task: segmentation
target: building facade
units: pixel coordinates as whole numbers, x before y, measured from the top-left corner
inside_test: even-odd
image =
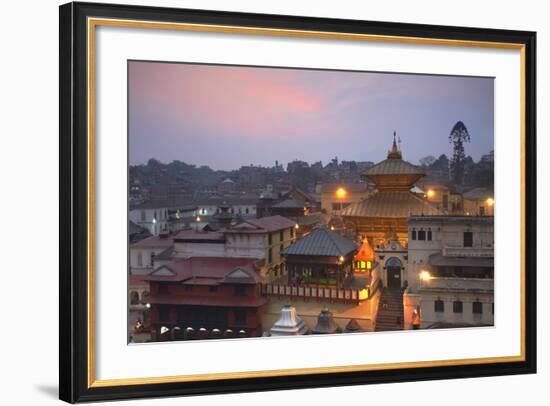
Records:
[[[413,312],[419,309],[423,328],[482,325],[492,325],[494,320],[494,218],[490,216],[411,216],[409,220],[409,233],[408,262],[405,273],[408,285],[404,298],[405,306],[405,327],[411,327]]]

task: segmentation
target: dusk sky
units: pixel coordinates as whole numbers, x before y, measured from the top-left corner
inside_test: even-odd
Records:
[[[166,163],[177,160],[196,165],[207,165],[214,169],[237,169],[243,165],[273,166],[276,160],[285,165],[296,158],[311,163],[321,160],[325,166],[336,155],[339,160],[372,161],[377,162],[385,159],[395,130],[400,138],[404,159],[413,163],[428,155],[453,154],[448,138],[451,128],[459,120],[464,122],[471,136],[471,143],[465,145],[466,154],[477,160],[494,148],[493,121],[494,92],[493,79],[421,75],[240,67],[167,63],[129,62],[129,132],[130,164],[146,163],[150,157]]]

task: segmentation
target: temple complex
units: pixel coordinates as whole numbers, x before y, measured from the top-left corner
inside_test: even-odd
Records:
[[[396,135],[394,131],[393,143],[386,160],[380,162],[366,170],[362,175],[363,179],[375,183],[375,191],[363,200],[359,202],[351,204],[345,208],[340,213],[347,223],[352,223],[361,239],[367,238],[375,249],[388,245],[391,240],[398,241],[406,248],[408,239],[408,229],[407,220],[410,215],[439,215],[444,214],[441,210],[426,200],[411,191],[417,181],[427,174],[422,169],[408,162],[403,160],[401,151],[396,142]]]

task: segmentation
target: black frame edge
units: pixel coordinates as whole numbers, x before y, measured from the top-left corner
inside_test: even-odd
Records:
[[[71,177],[72,156],[71,149],[73,134],[72,128],[73,78],[73,34],[73,4],[70,3],[59,7],[59,87],[59,183],[59,217],[60,221],[59,230],[59,399],[73,403],[76,399],[76,389],[74,385],[74,378],[77,367],[74,362],[73,336],[74,326],[72,314],[73,304],[72,297],[73,287],[71,256],[71,242],[72,238],[71,221],[71,194],[72,190]]]
[[[446,379],[536,373],[536,118],[536,32],[348,20],[165,8],[146,6],[128,6],[115,4],[69,3],[59,7],[60,29],[59,47],[60,61],[59,119],[60,129],[59,151],[60,213],[59,335],[59,398],[70,403],[89,401],[259,391]],[[525,261],[526,361],[503,363],[444,367],[403,369],[398,370],[325,374],[180,383],[88,388],[87,365],[87,236],[87,143],[86,18],[91,16],[127,18],[282,28],[294,28],[342,32],[348,32],[517,43],[525,45],[525,144],[526,157],[525,168],[525,232],[526,244]]]

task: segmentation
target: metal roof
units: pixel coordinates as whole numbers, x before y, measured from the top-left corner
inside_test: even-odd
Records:
[[[426,175],[425,171],[419,167],[401,159],[390,158],[376,164],[370,168],[366,170],[363,174],[367,176],[375,175],[399,175],[403,174],[420,175]]]
[[[283,251],[283,255],[325,256],[334,257],[345,256],[357,249],[357,245],[352,241],[334,232],[330,231],[324,227],[320,227],[313,230],[312,232],[302,239],[298,240]]]
[[[440,215],[444,214],[441,210],[427,201],[417,196],[409,191],[380,191],[357,203],[352,204],[348,206],[341,211],[341,215],[345,217],[383,217],[406,218],[410,215]]]

